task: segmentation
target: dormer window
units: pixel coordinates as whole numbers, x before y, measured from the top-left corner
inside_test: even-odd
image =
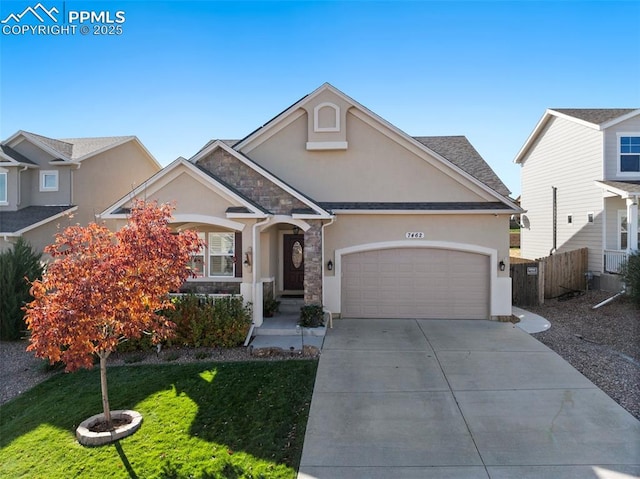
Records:
[[[623,135],[619,136],[619,171],[622,173],[640,173],[640,134],[636,135]]]
[[[53,170],[49,171],[40,171],[40,192],[47,192],[58,191],[59,186],[58,179],[58,171]]]

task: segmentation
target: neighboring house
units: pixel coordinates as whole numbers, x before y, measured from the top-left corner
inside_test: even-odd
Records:
[[[210,293],[239,293],[253,304],[254,324],[261,325],[263,295],[302,295],[306,304],[322,304],[325,308],[344,317],[435,318],[488,318],[511,314],[511,281],[509,277],[509,217],[521,211],[508,197],[509,191],[464,137],[411,137],[326,83],[241,140],[211,141],[190,159],[179,158],[134,191],[134,196],[178,203],[173,222],[175,229],[197,229],[206,245],[193,261],[199,277],[188,282],[184,289]],[[127,195],[106,210],[101,217],[123,222],[133,200]]]
[[[162,168],[135,136],[68,139],[58,140],[23,131],[19,131],[0,144],[0,251],[8,248],[19,237],[24,237],[37,251],[42,251],[45,246],[52,243],[59,226],[66,226],[77,223],[86,224],[95,220],[95,216],[116,200],[131,191]]]
[[[521,165],[522,198],[521,205],[525,211],[521,219],[521,256],[532,259],[559,252],[587,247],[589,252],[589,269],[596,277],[596,288],[618,289],[620,268],[630,251],[638,250],[638,198],[640,194],[640,109],[548,109],[516,157],[515,162]]]

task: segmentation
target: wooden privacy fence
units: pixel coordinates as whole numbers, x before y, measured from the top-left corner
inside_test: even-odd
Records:
[[[518,306],[533,306],[544,303],[544,299],[555,298],[567,293],[584,290],[586,286],[586,276],[588,261],[588,248],[583,248],[578,250],[555,254],[535,261],[518,258],[511,258],[512,302]]]

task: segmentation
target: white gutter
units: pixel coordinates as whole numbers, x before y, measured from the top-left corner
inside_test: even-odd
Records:
[[[257,284],[257,269],[259,261],[259,249],[257,246],[257,232],[259,227],[268,223],[271,219],[273,215],[269,215],[262,221],[255,223],[252,228],[253,265],[252,272],[252,298],[253,304],[252,319],[252,323],[244,342],[244,346],[247,346],[251,338],[251,336],[255,327],[257,313],[262,314],[262,304],[260,304],[258,308],[256,300]]]
[[[27,170],[28,170],[28,166],[24,166],[21,170],[18,170],[18,192],[17,196],[18,196],[17,200],[17,204],[19,207],[22,203],[22,198],[21,177],[21,173]]]

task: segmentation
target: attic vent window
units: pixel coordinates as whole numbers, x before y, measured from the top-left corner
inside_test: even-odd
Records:
[[[325,102],[318,105],[314,108],[314,132],[340,132],[340,110],[338,106],[332,103]]]

